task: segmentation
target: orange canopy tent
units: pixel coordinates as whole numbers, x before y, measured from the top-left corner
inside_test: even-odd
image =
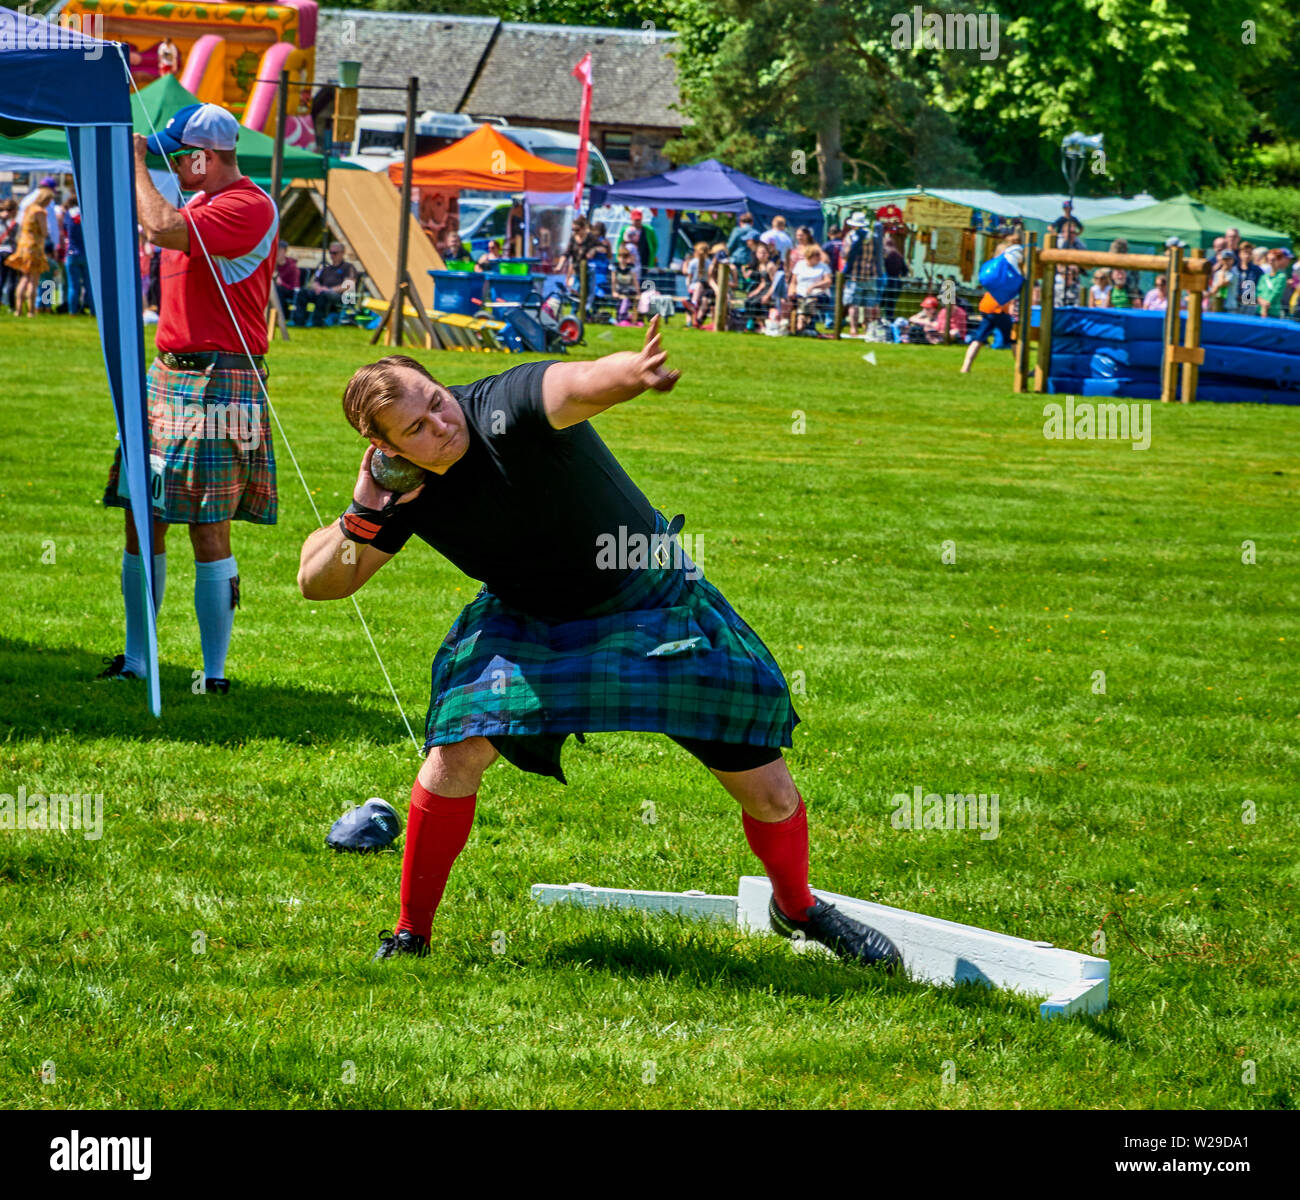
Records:
[[[576,185],[576,168],[566,168],[531,154],[505,137],[492,125],[485,123],[464,138],[444,148],[414,160],[411,183],[413,187],[471,189],[514,192],[573,192]],[[403,164],[394,162],[388,169],[390,180],[399,187],[402,182]]]

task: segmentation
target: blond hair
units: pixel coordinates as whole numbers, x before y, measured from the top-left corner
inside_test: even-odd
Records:
[[[345,416],[354,429],[365,438],[388,439],[380,425],[380,418],[383,411],[405,396],[405,384],[398,370],[404,368],[415,371],[436,384],[437,382],[420,362],[406,355],[390,355],[378,361],[359,368],[351,378],[343,393],[343,408]]]

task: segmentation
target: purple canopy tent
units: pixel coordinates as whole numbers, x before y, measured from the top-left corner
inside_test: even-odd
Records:
[[[686,211],[740,213],[748,211],[754,215],[756,227],[761,230],[769,226],[774,215],[783,215],[792,226],[808,225],[819,242],[824,234],[824,219],[820,201],[804,195],[765,183],[713,159],[706,159],[699,163],[661,174],[610,185],[593,185],[590,189],[592,207],[608,204]]]

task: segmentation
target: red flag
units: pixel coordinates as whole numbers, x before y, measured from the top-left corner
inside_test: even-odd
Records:
[[[583,190],[586,179],[589,153],[588,144],[590,125],[592,90],[592,69],[591,56],[588,51],[573,69],[572,75],[582,81],[582,95],[579,128],[580,143],[577,156],[577,177],[574,196],[574,208],[581,211]]]

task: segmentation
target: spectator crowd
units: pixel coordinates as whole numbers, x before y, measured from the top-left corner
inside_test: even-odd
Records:
[[[837,277],[841,277],[844,320],[848,337],[934,344],[954,341],[980,344],[982,334],[1004,344],[1016,302],[970,313],[954,282],[943,300],[928,290],[950,281],[909,279],[904,213],[892,204],[871,213],[855,211],[819,241],[807,224],[791,228],[779,214],[762,231],[750,213],[741,214],[728,236],[695,241],[680,265],[680,289],[657,268],[656,233],[636,208],[615,239],[602,222],[578,216],[556,268],[575,294],[582,271],[591,303],[604,306],[619,325],[643,325],[654,314],[682,313],[689,328],[715,328],[725,285],[727,328],[780,336],[831,337]],[[77,195],[56,176],[45,176],[20,199],[0,199],[0,308],[26,318],[45,313],[94,314],[94,306]],[[1208,311],[1292,318],[1300,317],[1300,267],[1289,249],[1255,246],[1229,227],[1206,254],[1212,264],[1206,296]],[[276,264],[276,292],[289,324],[317,326],[354,321],[359,274],[336,241],[318,266],[303,266],[281,245]],[[1084,274],[1073,264],[1052,272],[1055,304],[1159,310],[1168,305],[1168,278],[1157,272],[1144,287],[1137,273],[1114,267]],[[478,256],[452,231],[442,254],[448,267],[490,273],[504,254],[501,241],[492,241]],[[146,324],[158,322],[161,250],[140,235],[140,272]],[[1059,247],[1083,249],[1083,225],[1068,203],[1051,226]],[[999,228],[1003,252],[1020,239],[1015,226]],[[1121,238],[1108,247],[1112,253],[1129,253]],[[982,323],[974,334],[968,334],[976,314]],[[1041,302],[1041,282],[1035,284],[1034,303]]]

